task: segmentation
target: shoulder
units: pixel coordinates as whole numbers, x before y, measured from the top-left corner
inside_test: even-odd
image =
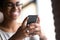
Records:
[[[0,29],[0,39],[3,40],[7,40],[8,38],[6,35],[6,33]]]
[[[3,40],[4,38],[3,32],[0,30],[0,40]]]
[[[0,28],[0,36],[3,36],[3,32],[4,33]]]

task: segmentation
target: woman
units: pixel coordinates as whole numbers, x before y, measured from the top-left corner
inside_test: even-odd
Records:
[[[21,8],[22,3],[21,5],[20,0],[0,0],[0,10],[3,14],[4,16],[4,20],[0,25],[0,39],[3,40],[22,40],[26,37],[28,37],[32,35],[28,35],[32,32],[34,32],[34,36],[35,34],[39,35],[41,40],[46,40],[45,36],[42,34],[39,24],[40,24],[40,22],[39,17],[37,23],[32,23],[28,25],[26,25],[28,18],[27,16],[20,27],[20,25],[17,21],[16,23],[17,18],[20,16]],[[27,32],[27,28],[29,31],[29,32]],[[26,27],[29,26],[29,28]],[[32,27],[31,28],[31,26],[32,26]]]

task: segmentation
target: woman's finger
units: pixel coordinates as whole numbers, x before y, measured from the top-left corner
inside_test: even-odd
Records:
[[[38,16],[37,21],[37,23],[40,23],[40,18]]]
[[[22,25],[23,30],[27,25],[27,23],[28,17],[26,17],[23,22]]]

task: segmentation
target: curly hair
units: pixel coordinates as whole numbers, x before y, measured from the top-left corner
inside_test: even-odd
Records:
[[[2,9],[4,7],[6,0],[0,0],[0,9]]]

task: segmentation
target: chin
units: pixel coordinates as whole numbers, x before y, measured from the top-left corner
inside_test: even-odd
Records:
[[[17,20],[17,18],[12,18],[12,20]]]
[[[17,17],[11,17],[12,20],[17,20],[19,18]]]

